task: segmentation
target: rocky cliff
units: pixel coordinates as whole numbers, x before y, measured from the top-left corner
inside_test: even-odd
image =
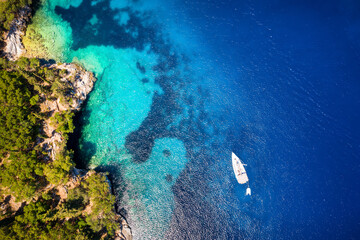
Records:
[[[57,132],[56,127],[51,124],[50,118],[57,113],[68,111],[79,111],[83,103],[93,88],[96,79],[92,73],[73,63],[65,63],[61,64],[46,64],[42,66],[51,69],[63,70],[65,73],[60,80],[71,89],[67,97],[72,101],[65,101],[59,98],[40,96],[45,100],[40,103],[41,112],[47,115],[48,119],[44,121],[41,131],[44,138],[39,138],[37,142],[48,155],[49,161],[56,161],[56,155],[66,143],[66,139],[61,132]],[[5,34],[4,39],[5,45],[3,52],[6,58],[13,61],[17,60],[23,55],[25,50],[22,42],[22,38],[26,29],[26,26],[31,17],[31,9],[27,7],[20,10],[17,18],[13,20],[9,31]],[[50,185],[46,187],[47,190],[55,187],[60,194],[62,200],[66,199],[68,189],[73,188],[86,178],[95,173],[94,171],[88,172],[84,170],[73,168],[70,181],[64,184],[57,186]],[[114,239],[121,240],[132,240],[131,229],[124,218],[118,213],[115,221],[119,224],[119,228],[116,232]],[[15,199],[11,198],[10,203],[13,212],[17,211],[24,203],[11,202]]]
[[[24,51],[24,47],[21,40],[24,33],[26,29],[26,26],[31,16],[31,9],[28,7],[24,7],[26,8],[21,9],[18,14],[18,17],[14,19],[11,25],[10,30],[6,33],[5,34],[5,45],[4,52],[6,57],[11,60],[15,60],[19,58],[23,53]]]
[[[58,64],[46,65],[47,68],[52,69],[56,69],[65,70],[66,74],[61,78],[62,84],[69,86],[72,90],[68,93],[68,97],[72,100],[69,102],[59,98],[46,98],[40,105],[41,111],[48,114],[49,119],[45,121],[42,127],[42,132],[46,137],[43,141],[39,141],[44,150],[48,152],[51,159],[54,161],[57,152],[64,141],[64,138],[60,132],[56,132],[56,127],[51,122],[50,118],[58,113],[69,111],[78,111],[92,89],[96,79],[92,73],[87,71],[81,67],[75,64],[71,63],[66,63],[62,64]],[[45,98],[44,96],[41,97]]]

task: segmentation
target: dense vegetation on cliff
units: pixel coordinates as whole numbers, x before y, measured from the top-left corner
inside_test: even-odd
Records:
[[[72,122],[73,112],[66,110],[54,112],[41,109],[41,103],[47,100],[60,101],[65,105],[72,100],[67,96],[72,87],[60,79],[67,73],[63,70],[41,66],[38,59],[21,58],[14,63],[0,57],[0,198],[1,213],[0,218],[0,239],[90,239],[113,236],[116,228],[116,215],[113,209],[115,200],[112,195],[104,175],[92,172],[82,177],[77,177],[73,172],[72,152],[66,149],[67,134],[72,132],[74,128]],[[60,134],[62,141],[56,152],[55,158],[51,159],[45,149],[46,145],[42,144],[49,137],[42,131],[42,127],[46,121],[54,127],[54,131]],[[21,206],[14,210],[16,204],[20,202]]]
[[[1,239],[90,239],[111,238],[116,228],[115,216],[111,208],[114,201],[113,196],[109,194],[109,190],[103,175],[93,174],[81,183],[81,185],[69,191],[66,201],[57,204],[58,199],[54,199],[54,195],[56,196],[55,190],[43,192],[41,196],[35,201],[30,202],[23,210],[23,213],[10,220],[13,221],[0,229],[0,233]],[[89,208],[90,201],[93,206]],[[89,212],[84,214],[85,210]],[[104,235],[107,231],[108,235]]]
[[[20,9],[26,6],[29,6],[34,1],[30,0],[2,0],[4,1],[0,1],[0,29],[1,31],[5,30],[9,30],[11,24],[19,10]]]
[[[60,64],[40,63],[39,59],[30,59],[22,57],[16,61],[10,61],[0,56],[0,239],[112,239],[118,226],[119,217],[114,210],[115,199],[104,174],[93,171],[86,172],[75,169],[71,150],[67,149],[68,134],[73,132],[74,128],[72,120],[74,114],[73,110],[79,108],[79,99],[74,100],[75,94],[74,81],[80,77],[76,74],[84,70],[76,66],[71,66],[68,73],[66,66]],[[0,49],[6,35],[4,31],[8,31],[23,8],[31,5],[35,0],[0,0]]]

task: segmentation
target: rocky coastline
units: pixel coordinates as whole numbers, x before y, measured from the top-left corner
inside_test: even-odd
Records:
[[[13,20],[11,24],[10,29],[9,31],[4,33],[4,38],[5,46],[3,51],[5,55],[9,60],[13,61],[19,58],[24,52],[24,47],[22,43],[22,36],[24,36],[27,24],[30,21],[31,17],[31,9],[30,7],[26,7],[19,10],[18,17]]]
[[[64,101],[59,98],[47,98],[44,96],[40,96],[43,100],[40,105],[41,112],[48,114],[49,119],[57,113],[66,111],[75,112],[80,110],[82,104],[86,99],[88,95],[92,90],[96,79],[93,73],[87,71],[79,65],[72,63],[45,63],[40,67],[45,67],[49,69],[56,69],[67,73],[60,78],[63,83],[71,87],[71,92],[69,93],[71,101]],[[21,57],[26,51],[22,43],[22,37],[25,35],[26,27],[31,18],[31,7],[25,7],[20,10],[17,16],[12,23],[9,31],[4,33],[4,42],[5,46],[2,51],[4,56],[11,61],[15,61]],[[57,132],[50,120],[44,121],[40,130],[43,138],[39,138],[36,142],[47,154],[48,161],[56,161],[56,155],[67,141],[61,132]],[[68,190],[78,186],[82,181],[95,174],[103,174],[98,173],[93,170],[88,170],[73,168],[70,175],[70,180],[66,183],[56,186],[49,185],[44,189],[57,188],[61,198],[60,201],[64,201],[67,197]],[[116,211],[116,205],[113,210],[116,214],[116,221],[119,227],[115,232],[114,240],[132,240],[132,236],[131,229],[124,217]],[[25,203],[18,203],[11,199],[11,202],[13,210],[20,207]],[[106,178],[110,189],[112,189],[112,183]]]

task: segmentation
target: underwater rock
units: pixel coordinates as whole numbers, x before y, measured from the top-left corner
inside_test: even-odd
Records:
[[[167,182],[172,182],[173,180],[173,176],[171,174],[167,174],[165,178]]]
[[[169,157],[171,154],[170,150],[166,149],[164,151],[163,149],[163,154],[165,157]]]

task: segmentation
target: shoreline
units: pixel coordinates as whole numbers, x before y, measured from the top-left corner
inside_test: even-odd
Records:
[[[40,106],[41,109],[51,112],[53,117],[57,113],[65,111],[69,111],[75,113],[78,117],[88,98],[88,96],[93,89],[96,78],[92,72],[86,70],[78,64],[74,63],[57,63],[55,60],[55,63],[46,62],[41,64],[40,67],[46,67],[50,69],[65,70],[69,73],[60,80],[73,86],[74,91],[71,96],[72,104],[63,104],[60,98],[53,100],[46,99]],[[20,58],[26,51],[22,42],[22,38],[25,34],[27,26],[31,19],[33,10],[28,6],[19,11],[18,16],[13,20],[9,32],[3,32],[5,45],[2,52],[2,56],[13,62]],[[68,147],[67,139],[60,133],[48,122],[45,121],[41,126],[40,132],[46,136],[45,138],[37,138],[35,146],[39,146],[48,153],[48,160],[55,161],[55,158],[61,147],[65,142],[65,148]],[[98,174],[105,175],[106,181],[109,186],[111,194],[114,196],[114,191],[113,184],[103,171],[75,168],[80,164],[73,156],[72,161],[77,165],[70,170],[70,179],[68,183],[61,184],[67,193],[67,186],[82,181],[93,174]],[[117,217],[116,221],[120,226],[115,232],[115,239],[131,240],[132,236],[131,229],[123,215],[117,211],[119,205],[115,202],[113,211]],[[52,187],[51,184],[44,189]]]

